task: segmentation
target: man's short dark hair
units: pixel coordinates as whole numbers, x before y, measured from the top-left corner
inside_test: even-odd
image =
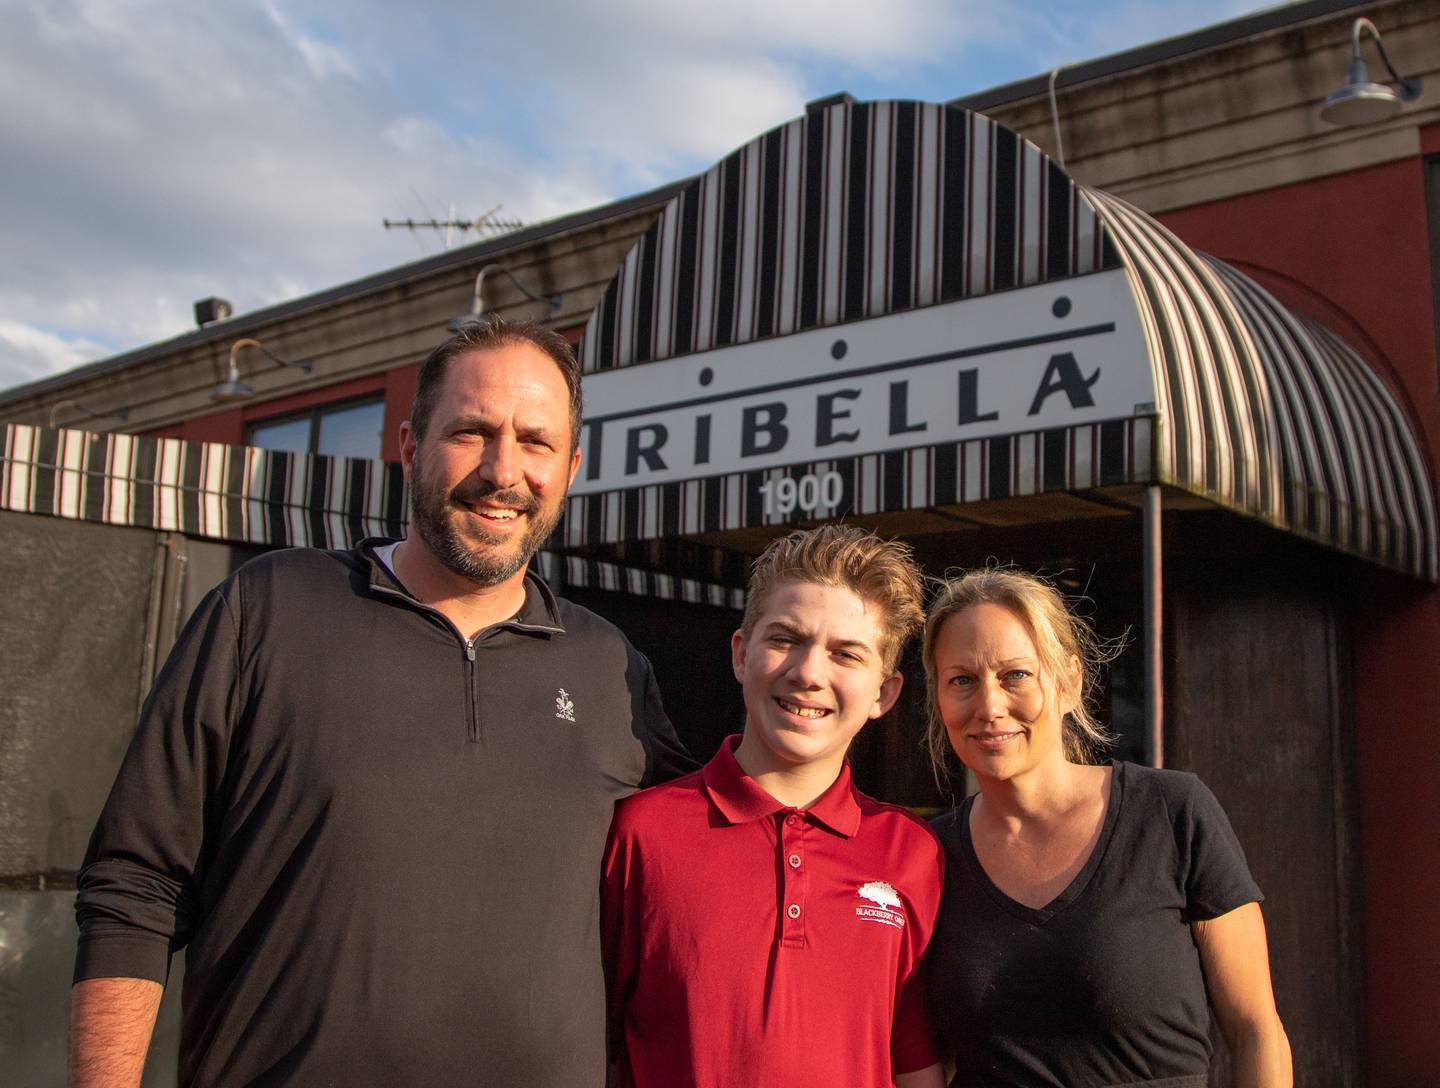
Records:
[[[512,344],[529,343],[554,361],[562,374],[568,390],[572,450],[579,445],[583,411],[580,368],[573,350],[563,337],[547,327],[531,322],[507,322],[496,315],[483,320],[466,322],[452,335],[432,350],[421,367],[409,420],[417,440],[423,438],[436,405],[441,385],[451,362],[458,357],[473,351],[489,351]]]

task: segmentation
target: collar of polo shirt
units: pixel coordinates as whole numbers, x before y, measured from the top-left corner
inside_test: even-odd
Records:
[[[739,824],[755,821],[790,809],[767,792],[745,773],[733,755],[740,742],[741,734],[728,737],[722,744],[716,758],[707,764],[702,772],[707,794],[712,804],[730,824]],[[804,812],[834,832],[848,838],[858,830],[861,822],[861,810],[853,795],[848,759],[835,782]]]

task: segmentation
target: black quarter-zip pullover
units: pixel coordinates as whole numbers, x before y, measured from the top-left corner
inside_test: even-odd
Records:
[[[597,928],[598,865],[615,799],[693,768],[664,715],[649,662],[611,625],[527,576],[525,604],[516,616],[465,640],[440,613],[412,599],[373,556],[369,540],[352,552],[288,550],[255,559],[208,595],[192,617],[155,684],[79,876],[77,979],[121,976],[165,980],[170,952],[187,947],[180,1064],[181,1084],[532,1085],[599,1088],[604,1079],[604,994]]]

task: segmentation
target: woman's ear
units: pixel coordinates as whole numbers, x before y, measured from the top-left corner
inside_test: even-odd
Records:
[[[1061,716],[1073,712],[1079,705],[1083,689],[1083,667],[1078,656],[1071,654],[1068,664],[1069,677],[1068,682],[1059,694]]]

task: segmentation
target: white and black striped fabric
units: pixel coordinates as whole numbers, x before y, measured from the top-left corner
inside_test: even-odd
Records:
[[[1350,553],[1436,581],[1435,495],[1424,458],[1399,405],[1363,361],[1334,335],[1292,314],[1239,272],[1191,251],[1150,218],[1111,196],[1076,185],[1038,148],[987,118],[961,109],[917,102],[837,103],[777,128],[730,155],[678,194],[628,254],[586,327],[580,358],[589,374],[1114,268],[1126,268],[1147,341],[1159,397],[1153,412],[1112,421],[571,497],[563,530],[564,548],[583,549],[810,519],[877,513],[1127,483],[1168,483]],[[842,477],[842,494],[834,508],[767,516],[761,488],[769,481],[829,472]]]
[[[1195,252],[1149,216],[1109,194],[1087,189],[1126,264],[1155,369],[1159,419],[1155,464],[1158,479],[1338,549],[1433,581],[1437,578],[1434,492],[1424,457],[1400,406],[1364,359],[1330,331],[1284,307],[1253,280],[1222,262]]]
[[[1148,416],[1080,426],[916,447],[904,450],[842,458],[571,497],[561,532],[567,549],[768,525],[798,524],[842,516],[875,514],[1063,490],[1073,491],[1151,479],[1154,420]],[[762,487],[782,478],[798,479],[835,472],[843,482],[836,505],[784,514],[766,513]]]
[[[891,101],[834,105],[779,127],[739,149],[687,186],[634,246],[587,325],[580,353],[586,372],[631,365],[1118,267],[1093,210],[1072,181],[1034,145],[981,114],[934,104]]]
[[[6,424],[0,454],[0,509],[275,547],[347,548],[366,536],[403,536],[408,516],[408,496],[401,465],[381,461],[296,454],[220,444]],[[542,575],[556,587],[595,588],[732,608],[743,607],[743,592],[723,585],[595,560],[540,552],[536,563]]]

